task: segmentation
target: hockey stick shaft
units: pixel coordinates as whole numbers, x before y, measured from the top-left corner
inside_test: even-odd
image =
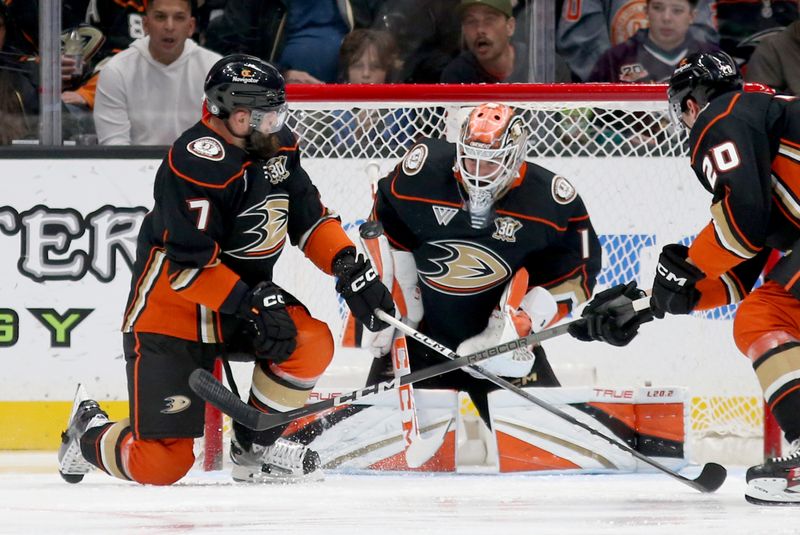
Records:
[[[189,384],[193,391],[236,421],[249,428],[259,431],[268,429],[291,422],[295,419],[311,415],[336,407],[356,402],[369,396],[378,394],[447,373],[468,365],[475,364],[503,353],[538,343],[568,333],[570,322],[526,336],[452,360],[441,362],[401,377],[388,380],[311,404],[284,412],[264,413],[245,403],[221,383],[210,373],[202,369],[197,369],[190,375]],[[443,351],[450,351],[445,347],[430,339],[430,342]]]
[[[627,445],[612,438],[584,423],[554,406],[536,397],[506,380],[476,365],[470,367],[501,388],[514,393],[536,405],[546,411],[576,426],[581,428],[630,454],[637,459],[678,480],[702,492],[713,492],[724,482],[725,476],[724,468],[714,463],[708,463],[704,468],[700,477],[693,479],[687,478],[641,453]],[[375,311],[378,317],[414,339],[435,350],[453,361],[461,358],[456,353],[391,316],[382,311]],[[649,308],[649,296],[635,301],[632,305],[633,310],[637,312]]]

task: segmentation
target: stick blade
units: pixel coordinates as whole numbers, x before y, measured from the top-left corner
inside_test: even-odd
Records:
[[[406,464],[410,469],[419,468],[433,457],[441,447],[452,424],[452,418],[443,429],[432,434],[432,436],[425,438],[419,435],[413,438],[411,444],[408,445],[405,451]]]
[[[716,463],[707,463],[704,466],[699,476],[693,480],[695,488],[703,492],[710,493],[715,491],[720,488],[725,481],[728,473],[724,467]]]
[[[231,392],[208,371],[198,368],[189,375],[189,386],[196,394],[229,416],[234,420],[251,429],[259,430],[259,412],[243,403],[240,398]]]

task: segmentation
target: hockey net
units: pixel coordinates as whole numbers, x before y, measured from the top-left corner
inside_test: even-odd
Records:
[[[512,104],[531,130],[527,158],[571,180],[585,201],[603,247],[603,267],[596,290],[632,280],[648,289],[653,279],[658,254],[665,243],[688,242],[709,220],[710,197],[701,187],[687,164],[685,134],[669,125],[664,85],[569,84],[551,85],[516,84],[487,86],[289,86],[290,126],[299,136],[304,166],[320,190],[324,204],[340,214],[346,230],[355,230],[371,209],[371,183],[375,175],[385,176],[420,136],[453,139],[468,108],[480,102],[497,101]],[[592,384],[607,386],[686,386],[689,390],[691,421],[689,447],[694,459],[746,463],[760,460],[764,434],[761,393],[749,363],[732,343],[731,322],[736,307],[726,307],[690,317],[672,317],[643,326],[639,337],[626,348],[611,348],[599,343],[585,344],[563,337],[545,345],[555,371],[565,387]],[[316,317],[328,322],[336,337],[343,326],[344,306],[335,294],[333,282],[293,248],[286,249],[278,263],[276,280],[302,300]],[[345,391],[361,387],[368,359],[337,346],[336,358],[320,385],[341,387]],[[220,447],[207,440],[206,456]],[[213,419],[209,428],[219,427]]]

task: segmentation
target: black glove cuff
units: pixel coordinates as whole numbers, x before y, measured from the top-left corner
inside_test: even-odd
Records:
[[[343,249],[336,254],[332,262],[332,272],[334,276],[339,277],[350,272],[355,265],[356,261],[356,248],[351,246]]]
[[[246,297],[250,289],[246,284],[240,280],[238,280],[228,296],[219,308],[219,313],[230,314],[236,314],[239,310],[243,301]]]

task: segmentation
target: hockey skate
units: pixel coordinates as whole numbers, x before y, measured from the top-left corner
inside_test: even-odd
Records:
[[[259,483],[293,483],[309,481],[318,481],[323,479],[319,455],[313,450],[299,443],[292,442],[280,437],[273,445],[267,447],[254,444],[247,450],[243,449],[234,438],[231,442],[231,457],[234,464],[232,470],[232,477],[236,482]]]
[[[79,483],[85,475],[95,467],[86,461],[81,452],[80,439],[88,429],[102,425],[108,422],[108,414],[101,409],[96,401],[89,399],[85,390],[79,383],[68,422],[68,428],[61,434],[62,443],[58,451],[59,473],[64,480],[69,483]]]
[[[767,459],[764,463],[749,468],[746,474],[747,488],[744,496],[748,502],[761,505],[800,505],[800,438],[791,443],[788,455],[781,457]]]

